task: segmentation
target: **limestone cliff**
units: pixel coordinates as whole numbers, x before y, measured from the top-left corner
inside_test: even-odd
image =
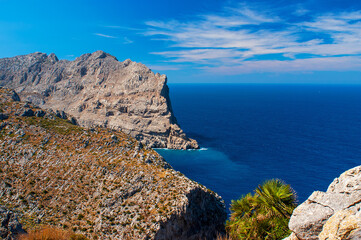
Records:
[[[166,83],[167,79],[165,75],[155,74],[144,65],[127,60],[120,62],[114,57],[102,51],[98,51],[91,54],[85,54],[72,61],[60,60],[53,54],[36,53],[10,58],[0,59],[0,86],[12,88],[20,95],[23,100],[28,101],[42,108],[62,111],[75,117],[79,124],[86,127],[101,126],[119,130],[129,134],[149,147],[156,147],[180,149],[198,148],[197,142],[187,137],[180,128],[173,113],[169,97],[169,90]]]
[[[294,232],[287,240],[331,240],[344,239],[351,240],[361,239],[361,165],[345,172],[333,181],[326,192],[315,191],[307,200],[295,209],[289,223],[289,228]]]
[[[57,117],[55,113],[35,107],[28,103],[20,102],[16,93],[12,90],[0,88],[0,205],[16,213],[25,230],[33,228],[39,224],[52,225],[67,229],[71,229],[92,239],[213,239],[218,232],[224,231],[224,224],[226,217],[224,202],[218,195],[174,170],[153,150],[144,146],[129,135],[116,130],[97,127],[88,129],[73,125],[70,121]],[[0,228],[0,234],[9,235],[9,230]],[[0,208],[0,215],[4,212]]]

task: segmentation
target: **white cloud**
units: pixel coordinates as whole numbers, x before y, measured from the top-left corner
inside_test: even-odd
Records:
[[[345,12],[334,14],[329,13],[314,17],[311,21],[291,23],[283,21],[280,17],[271,15],[265,11],[255,11],[243,5],[239,8],[229,8],[218,14],[199,15],[197,19],[187,22],[182,22],[174,20],[166,21],[150,21],[145,23],[149,28],[144,34],[148,36],[152,36],[154,40],[169,42],[169,51],[154,52],[152,53],[166,57],[167,61],[180,62],[190,62],[204,66],[206,70],[214,69],[218,71],[229,69],[238,69],[230,72],[243,71],[247,68],[252,71],[263,71],[262,69],[274,69],[278,71],[302,71],[302,69],[319,71],[328,70],[340,70],[351,69],[360,70],[361,40],[361,11]],[[299,7],[293,14],[304,15],[309,11]],[[266,60],[261,60],[272,55],[274,59]]]
[[[237,65],[230,66],[208,67],[203,67],[208,71],[219,74],[226,75],[235,75],[244,73],[259,72],[286,72],[309,71],[345,71],[358,69],[359,71],[361,68],[361,57],[349,56],[351,57],[336,57],[314,58],[303,59],[287,60],[282,61],[278,60],[245,61]]]
[[[109,35],[107,35],[99,33],[94,33],[94,35],[95,35],[106,38],[113,38],[113,39],[117,38],[117,37]]]
[[[201,62],[206,63],[212,60],[216,62],[219,62],[223,60],[227,60],[230,58],[235,58],[239,57],[240,53],[238,51],[230,49],[195,49],[193,50],[172,51],[160,52],[153,52],[153,54],[155,54],[170,57],[168,58],[173,58],[172,62]]]
[[[310,12],[310,11],[306,9],[301,6],[299,6],[293,13],[294,15],[299,16],[303,16]]]

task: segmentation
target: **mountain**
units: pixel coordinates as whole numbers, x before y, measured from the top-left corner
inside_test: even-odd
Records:
[[[0,234],[8,235],[16,228],[8,226],[7,218],[12,217],[17,230],[22,228],[17,225],[17,218],[25,230],[32,229],[40,225],[47,225],[70,229],[91,239],[213,239],[217,233],[224,231],[224,223],[227,217],[223,200],[215,193],[203,186],[189,179],[179,172],[175,171],[164,159],[153,150],[143,145],[128,134],[112,129],[99,127],[85,128],[75,125],[61,114],[48,110],[44,110],[26,102],[21,102],[19,96],[12,90],[0,87],[0,213],[1,221]]]
[[[114,57],[102,51],[97,51],[91,54],[85,54],[72,61],[60,60],[53,54],[36,53],[8,58],[0,59],[0,86],[14,89],[22,99],[42,108],[57,110],[73,116],[81,126],[90,127],[101,126],[122,131],[129,134],[149,147],[180,149],[199,148],[195,140],[188,138],[179,126],[172,110],[167,83],[166,75],[155,74],[143,64],[127,60],[120,62]]]

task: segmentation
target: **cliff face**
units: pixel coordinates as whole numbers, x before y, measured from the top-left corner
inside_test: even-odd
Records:
[[[153,150],[144,146],[133,138],[119,131],[99,127],[87,129],[74,125],[70,121],[58,117],[52,112],[35,107],[28,103],[22,102],[14,91],[0,88],[0,205],[17,213],[20,221],[26,230],[39,224],[52,225],[67,229],[68,228],[93,239],[213,239],[218,231],[223,232],[226,215],[224,203],[218,195],[174,170]]]
[[[316,240],[357,239],[361,239],[361,165],[343,173],[331,183],[326,192],[315,191],[307,200],[295,209],[289,223],[289,227],[294,233],[287,239],[292,240]]]
[[[127,60],[120,62],[114,57],[102,51],[98,51],[91,54],[85,54],[72,61],[60,60],[53,54],[47,55],[43,53],[37,53],[9,58],[0,59],[0,86],[14,89],[24,101],[28,101],[42,108],[63,111],[75,117],[80,125],[88,127],[101,126],[119,130],[129,134],[149,147],[156,147],[180,149],[198,148],[197,142],[187,137],[180,128],[173,113],[170,102],[166,76],[153,73],[150,69],[142,64]]]

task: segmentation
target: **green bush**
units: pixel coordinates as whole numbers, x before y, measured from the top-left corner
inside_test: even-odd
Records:
[[[267,181],[258,187],[253,195],[250,193],[237,200],[232,200],[231,207],[231,215],[230,219],[226,224],[226,228],[227,232],[232,239],[265,239],[269,240],[274,239],[282,239],[290,234],[290,230],[288,228],[289,219],[296,205],[296,194],[290,186],[277,179],[273,179]]]

